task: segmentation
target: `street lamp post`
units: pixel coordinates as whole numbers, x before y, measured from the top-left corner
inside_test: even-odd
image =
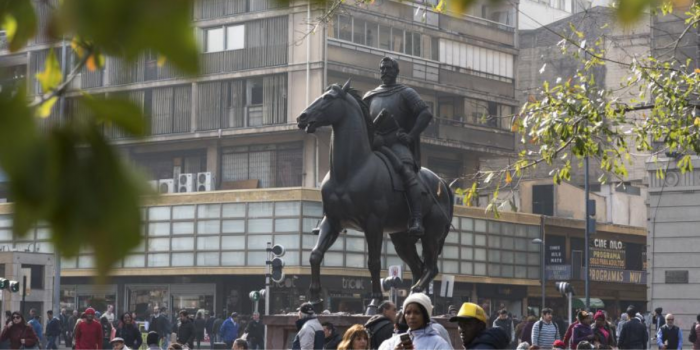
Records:
[[[541,307],[540,311],[545,308],[545,254],[544,235],[542,235],[542,239],[539,238],[533,239],[531,243],[540,245],[541,265]]]

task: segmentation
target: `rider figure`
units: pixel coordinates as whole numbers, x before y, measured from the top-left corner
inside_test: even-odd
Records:
[[[409,87],[395,83],[399,72],[399,64],[394,58],[384,57],[380,63],[380,69],[381,79],[383,84],[366,94],[363,99],[369,107],[370,113],[373,120],[381,114],[387,114],[393,118],[398,128],[391,131],[391,135],[382,132],[382,125],[376,125],[378,134],[382,137],[385,147],[389,149],[400,159],[402,166],[397,169],[404,182],[411,212],[411,218],[408,233],[414,236],[422,236],[424,232],[422,221],[422,195],[423,189],[417,178],[417,172],[421,169],[420,158],[420,135],[426,129],[433,117],[431,111],[416,91]]]

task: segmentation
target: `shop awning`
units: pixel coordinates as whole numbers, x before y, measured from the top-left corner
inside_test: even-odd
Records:
[[[601,309],[605,307],[604,303],[601,299],[597,298],[590,298],[590,308],[593,309]],[[584,309],[585,307],[585,298],[573,298],[572,301],[572,305],[573,309]]]

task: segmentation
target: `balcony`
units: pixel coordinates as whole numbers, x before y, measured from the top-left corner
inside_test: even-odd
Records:
[[[498,149],[512,153],[515,149],[515,138],[512,132],[487,127],[487,126],[466,123],[454,120],[438,118],[434,118],[432,122],[422,135],[425,137],[435,139],[442,141],[454,142],[465,145],[487,147],[491,149]]]

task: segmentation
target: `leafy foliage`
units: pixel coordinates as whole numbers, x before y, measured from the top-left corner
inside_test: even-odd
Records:
[[[84,66],[91,70],[104,66],[105,54],[132,60],[147,51],[158,53],[160,65],[167,60],[182,72],[194,74],[198,71],[198,53],[193,31],[190,26],[190,11],[193,1],[179,0],[39,0],[53,7],[48,27],[40,29],[57,41],[68,37],[70,48],[80,60],[68,73],[62,70],[54,50],[49,50],[43,70],[35,76],[42,86],[42,94],[29,103],[25,93],[26,87],[22,86],[13,91],[4,88],[0,96],[0,166],[9,178],[9,189],[14,205],[14,234],[22,236],[39,221],[49,223],[52,232],[51,241],[62,255],[73,258],[85,247],[95,251],[96,264],[101,276],[141,242],[140,197],[148,192],[144,183],[121,158],[101,131],[106,127],[117,127],[132,136],[143,136],[147,132],[145,120],[140,108],[129,101],[116,98],[95,97],[85,93],[76,101],[90,111],[89,117],[65,115],[61,126],[40,132],[35,117],[47,117],[61,109],[57,107],[69,83]],[[36,14],[32,0],[0,0],[0,20],[8,38],[10,51],[20,51],[38,31]]]

